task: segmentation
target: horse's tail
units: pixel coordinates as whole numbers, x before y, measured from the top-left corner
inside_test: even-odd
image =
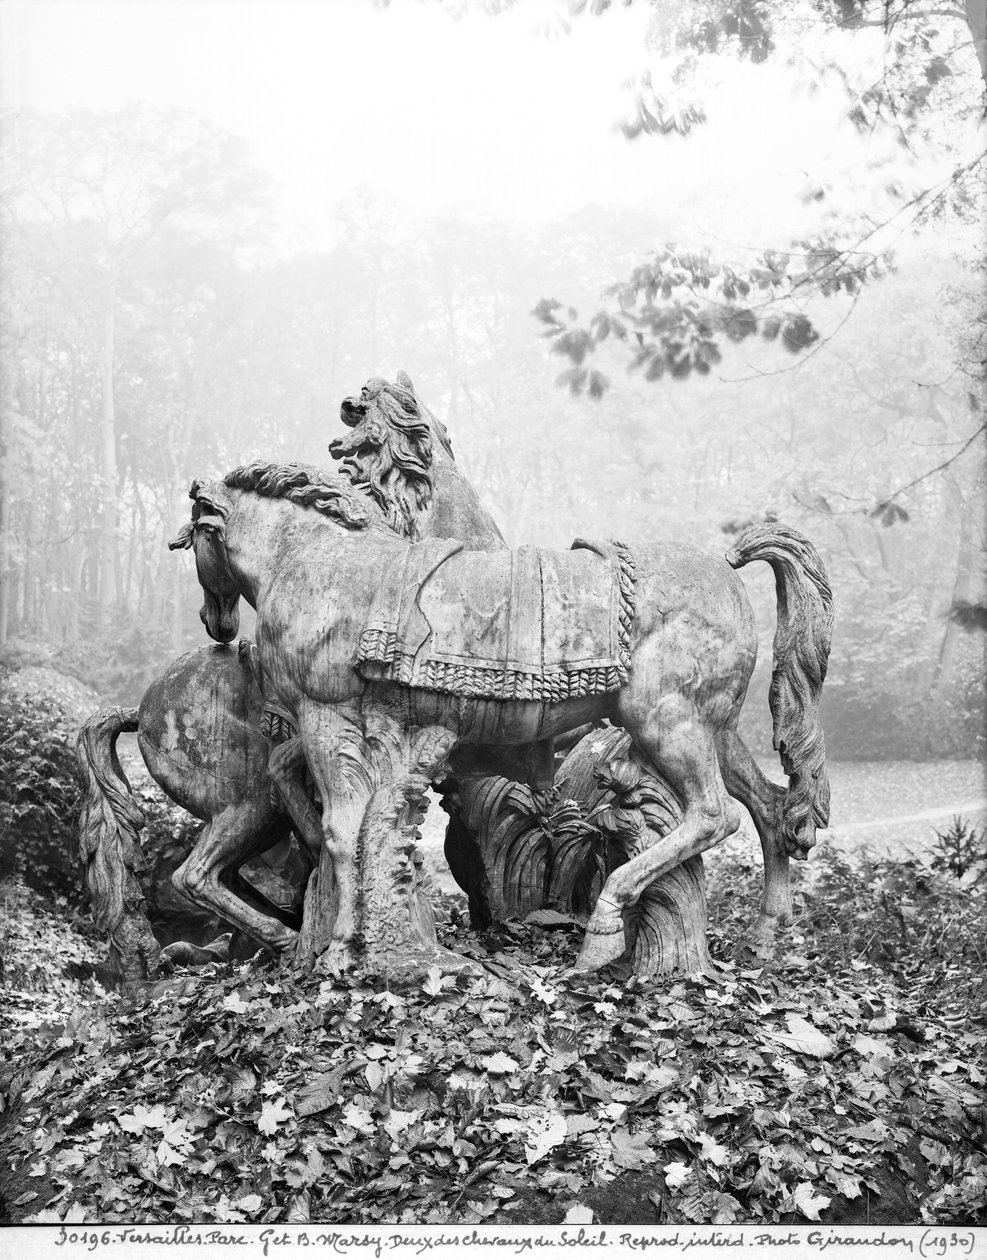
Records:
[[[96,925],[110,936],[110,966],[122,983],[147,978],[157,967],[159,947],[144,911],[145,899],[137,875],[145,867],[138,834],[145,820],[117,756],[116,742],[120,732],[138,730],[138,709],[109,708],[95,713],[84,722],[77,741],[76,754],[85,792],[79,825],[79,842]]]
[[[827,668],[833,624],[833,604],[830,584],[823,562],[812,544],[796,530],[778,523],[751,526],[742,533],[725,559],[736,570],[755,560],[765,560],[774,570],[777,595],[777,622],[769,703],[773,719],[773,742],[789,780],[782,808],[781,836],[786,849],[802,858],[815,842],[815,829],[828,826],[830,798],[824,739],[818,712],[819,699]]]

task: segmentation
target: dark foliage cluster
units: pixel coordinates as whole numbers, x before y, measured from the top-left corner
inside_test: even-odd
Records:
[[[68,725],[55,700],[45,706],[17,697],[0,702],[0,879],[20,878],[31,887],[52,895],[62,895],[77,903],[82,897],[77,848],[76,826],[81,796],[76,778],[73,742]],[[4,690],[4,679],[0,676],[0,690]]]
[[[89,906],[78,848],[77,831],[81,794],[75,755],[75,725],[69,711],[78,701],[56,682],[59,676],[53,672],[26,694],[15,693],[0,704],[0,881],[19,883],[51,897],[63,897],[75,910]],[[171,802],[142,774],[134,779],[134,792],[144,816],[142,846],[147,865],[141,876],[150,919],[170,937],[170,931],[181,930],[197,935],[218,928],[217,920],[207,919],[173,890],[170,876],[192,848],[201,827],[199,821]],[[130,667],[110,660],[102,666],[107,672]]]
[[[895,858],[864,848],[851,857],[829,844],[814,850],[806,867],[795,866],[797,916],[795,927],[800,949],[812,963],[844,972],[878,970],[912,995],[915,1001],[939,1008],[951,1018],[983,1017],[987,1006],[987,843],[984,830],[956,818],[948,829],[939,833],[922,857]],[[727,850],[711,861],[710,913],[717,930],[726,937],[741,932],[745,895],[759,876],[750,861]]]
[[[592,398],[602,398],[610,381],[584,363],[609,337],[626,344],[629,371],[640,370],[647,381],[705,375],[722,359],[721,345],[758,335],[796,354],[820,340],[818,332],[804,311],[780,307],[778,303],[793,302],[809,289],[829,297],[841,292],[853,295],[863,283],[886,272],[888,262],[872,256],[859,256],[823,241],[799,240],[787,252],[766,250],[747,268],[737,268],[714,260],[708,250],[686,252],[670,244],[634,270],[628,279],[605,290],[606,305],[583,327],[576,311],[548,298],[539,302],[533,312],[554,352],[572,361],[556,382],[577,396],[585,391]]]
[[[960,815],[954,816],[945,831],[936,831],[936,839],[930,850],[930,866],[937,873],[960,881],[968,877],[979,886],[983,884],[987,871],[987,829],[966,822]]]

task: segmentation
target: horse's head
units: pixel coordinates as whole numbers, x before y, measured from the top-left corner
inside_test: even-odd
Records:
[[[191,547],[194,551],[198,580],[205,596],[199,616],[210,637],[221,643],[231,642],[238,633],[240,588],[230,569],[226,543],[226,522],[233,502],[222,483],[194,480],[188,496],[193,500],[192,519],[168,545],[173,550]]]

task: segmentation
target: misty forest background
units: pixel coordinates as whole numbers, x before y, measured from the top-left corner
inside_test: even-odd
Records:
[[[983,177],[987,27],[986,0],[558,0],[341,0],[268,4],[260,0],[5,0],[0,12],[0,786],[0,1220],[8,1222],[795,1223],[975,1223],[987,1210],[983,1082],[987,829],[983,825],[985,554]],[[794,873],[795,921],[770,962],[733,953],[755,909],[763,861],[752,833],[709,854],[704,912],[719,979],[570,975],[582,928],[559,913],[478,928],[446,873],[431,893],[443,945],[483,963],[478,980],[432,975],[410,987],[360,971],[325,979],[264,955],[155,980],[142,996],[116,994],[79,869],[75,732],[99,704],[131,705],[180,652],[206,644],[193,560],[165,546],[189,516],[189,482],[256,459],[327,463],[343,397],[402,368],[449,430],[458,460],[511,543],[567,547],[574,536],[685,540],[723,553],[744,524],[778,517],[809,535],[829,567],[838,614],[822,711],[833,781],[833,830]],[[130,809],[143,816],[141,891],[159,940],[211,941],[225,927],[177,894],[170,876],[198,839],[198,822],[165,799],[121,740]],[[758,618],[762,649],[743,732],[777,777],[766,703],[776,611],[773,576],[764,564],[743,571]],[[440,879],[442,814],[431,808],[423,828],[428,867]],[[573,819],[568,800],[542,826],[551,847]]]
[[[824,554],[839,610],[823,715],[831,757],[871,759],[979,756],[983,743],[984,559],[982,166],[967,151],[983,98],[974,13],[934,17],[929,6],[898,4],[896,25],[852,1],[791,6],[713,2],[649,21],[642,60],[661,58],[668,80],[636,79],[622,133],[641,163],[681,162],[706,126],[703,92],[725,66],[755,77],[782,66],[802,95],[845,93],[843,127],[862,141],[846,179],[810,171],[779,215],[794,226],[777,240],[688,241],[689,207],[723,195],[714,178],[668,192],[667,203],[621,209],[605,198],[537,223],[406,204],[400,187],[341,186],[322,247],[286,247],[275,181],[254,165],[247,142],[190,111],[147,103],[53,114],[12,107],[3,120],[2,436],[0,440],[0,659],[6,664],[46,663],[94,687],[105,702],[132,703],[177,653],[204,643],[193,565],[165,548],[186,515],[189,480],[258,458],[326,463],[341,400],[373,375],[409,371],[423,400],[447,423],[458,459],[510,542],[566,547],[575,534],[685,540],[721,551],[742,524],[774,515],[806,532]],[[744,573],[762,622],[758,693],[766,692],[775,604],[770,573]],[[881,74],[867,83],[846,53],[877,30],[883,40]],[[752,702],[744,719],[759,752],[771,749],[766,703]],[[599,18],[607,4],[576,5],[550,38]],[[752,157],[771,141],[769,117],[764,136],[750,136]],[[479,5],[490,22],[513,4]]]

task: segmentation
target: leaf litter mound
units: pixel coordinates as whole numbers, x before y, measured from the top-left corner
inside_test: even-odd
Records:
[[[32,1030],[8,1023],[0,1068],[0,1212],[7,1221],[375,1223],[653,1223],[977,1221],[987,1205],[982,1062],[984,1030],[935,1008],[927,992],[917,1000],[862,962],[836,967],[791,954],[765,969],[724,964],[724,981],[624,978],[619,970],[569,979],[581,933],[566,922],[512,924],[479,938],[465,927],[462,898],[444,898],[443,944],[486,964],[481,978],[429,975],[404,988],[382,976],[301,974],[265,957],[178,975],[137,1000],[96,992],[64,1021]]]

